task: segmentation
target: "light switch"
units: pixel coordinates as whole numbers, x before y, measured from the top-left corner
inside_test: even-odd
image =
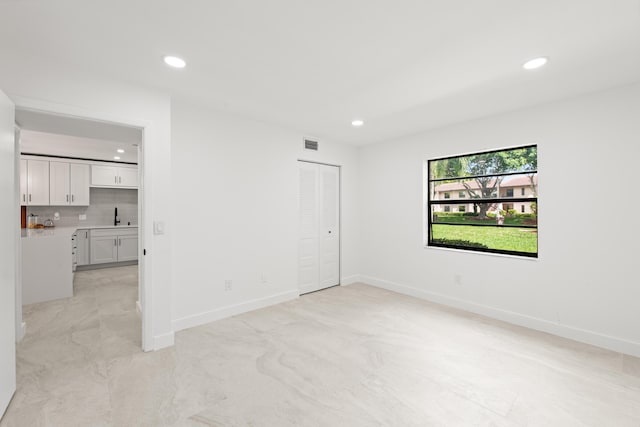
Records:
[[[154,223],[154,233],[155,235],[159,235],[164,234],[165,230],[165,225],[163,221],[157,221],[155,222]]]

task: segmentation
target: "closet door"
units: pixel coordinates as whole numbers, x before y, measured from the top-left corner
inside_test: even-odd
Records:
[[[339,222],[339,167],[299,161],[299,286],[301,294],[315,291],[339,284],[340,257]]]

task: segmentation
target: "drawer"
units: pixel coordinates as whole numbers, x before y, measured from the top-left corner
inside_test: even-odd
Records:
[[[114,228],[107,229],[94,229],[90,230],[90,237],[104,237],[111,236],[115,237],[120,236],[137,236],[138,232],[138,228],[124,228],[120,229]]]

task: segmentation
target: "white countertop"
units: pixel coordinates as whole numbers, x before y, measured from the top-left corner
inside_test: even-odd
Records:
[[[21,238],[32,238],[55,237],[71,237],[76,230],[97,229],[114,229],[137,228],[139,227],[136,225],[121,225],[117,226],[111,225],[106,225],[102,226],[86,226],[64,227],[56,227],[40,229],[21,229]]]

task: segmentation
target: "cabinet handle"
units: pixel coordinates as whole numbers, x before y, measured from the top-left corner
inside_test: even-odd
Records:
[[[118,238],[118,246],[121,246],[121,240],[122,239]]]
[[[117,246],[117,238],[114,238],[114,246]]]
[[[85,231],[85,238],[88,239],[88,231]]]
[[[69,200],[69,196],[67,193],[66,197],[66,201],[68,204]]]
[[[28,198],[29,200],[29,201],[30,203],[32,199],[32,195],[30,193]]]
[[[117,182],[121,183],[122,179],[121,181],[121,176],[119,176],[118,179],[119,181]]]
[[[23,202],[26,202],[26,196],[24,193],[22,196]]]
[[[118,181],[118,177],[116,176],[114,176],[115,182],[117,185]]]
[[[71,197],[71,201],[74,202],[74,196],[72,193]]]

